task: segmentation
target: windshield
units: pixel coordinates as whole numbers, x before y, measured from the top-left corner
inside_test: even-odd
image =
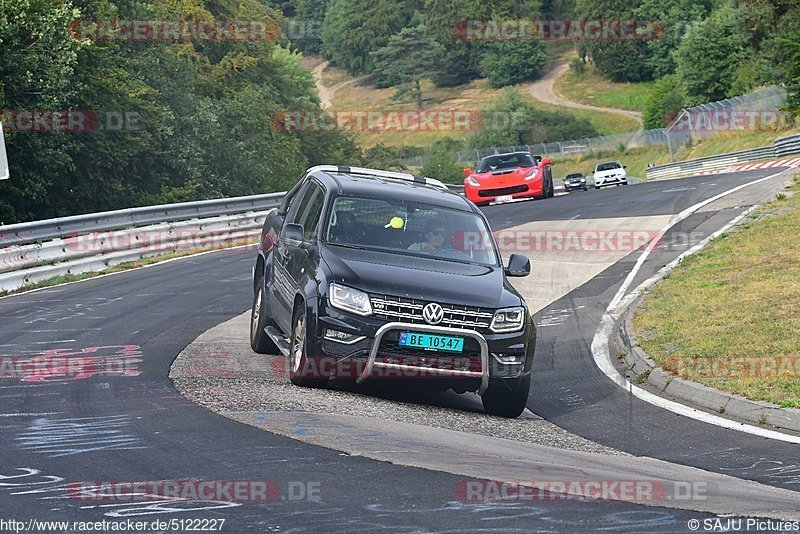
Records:
[[[521,167],[532,167],[536,165],[530,154],[524,153],[517,153],[513,154],[507,154],[490,156],[481,160],[476,172],[480,173],[497,170]]]
[[[388,199],[380,199],[357,197],[338,197],[334,202],[328,218],[324,238],[328,244],[379,251],[494,266],[498,266],[498,258],[487,226],[482,218],[473,213],[454,210],[426,204]]]
[[[568,174],[566,177],[566,179],[572,179],[579,178],[583,177],[583,175],[579,173],[574,173],[572,174]]]
[[[608,162],[602,163],[597,165],[596,170],[597,172],[618,169],[622,167],[619,162]]]

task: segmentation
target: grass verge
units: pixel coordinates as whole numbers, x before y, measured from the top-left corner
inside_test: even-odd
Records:
[[[800,184],[796,179],[793,186],[755,212],[749,221],[738,229],[715,240],[703,251],[686,259],[651,291],[635,313],[633,323],[640,345],[663,368],[682,377],[716,388],[753,399],[771,402],[784,407],[800,407],[800,263],[797,251],[797,236],[800,231]]]
[[[568,100],[596,106],[643,112],[648,98],[654,86],[654,82],[632,83],[617,83],[609,80],[600,75],[592,65],[587,65],[585,72],[580,76],[571,69],[555,80],[554,90]]]

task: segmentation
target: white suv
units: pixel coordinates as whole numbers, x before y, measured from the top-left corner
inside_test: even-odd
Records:
[[[603,186],[612,185],[628,185],[626,167],[618,161],[611,161],[597,164],[593,174],[595,190]]]

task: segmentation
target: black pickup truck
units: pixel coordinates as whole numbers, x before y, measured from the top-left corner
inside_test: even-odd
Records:
[[[329,379],[382,380],[402,377],[409,386],[479,392],[487,413],[508,417],[519,417],[527,404],[536,334],[526,303],[506,277],[529,275],[531,262],[524,256],[512,254],[505,267],[484,215],[475,205],[437,181],[408,174],[350,167],[322,166],[312,168],[286,195],[282,206],[267,215],[254,268],[250,339],[253,351],[285,356],[291,381],[299,386],[323,387]]]

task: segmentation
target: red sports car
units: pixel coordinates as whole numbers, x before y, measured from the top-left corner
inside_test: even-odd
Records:
[[[468,168],[463,171],[466,177],[464,182],[466,197],[473,202],[479,205],[485,205],[493,202],[500,203],[523,198],[545,198],[554,196],[554,188],[550,165],[551,159],[531,156],[528,152],[516,152],[504,154],[495,154],[482,159],[474,172]]]

